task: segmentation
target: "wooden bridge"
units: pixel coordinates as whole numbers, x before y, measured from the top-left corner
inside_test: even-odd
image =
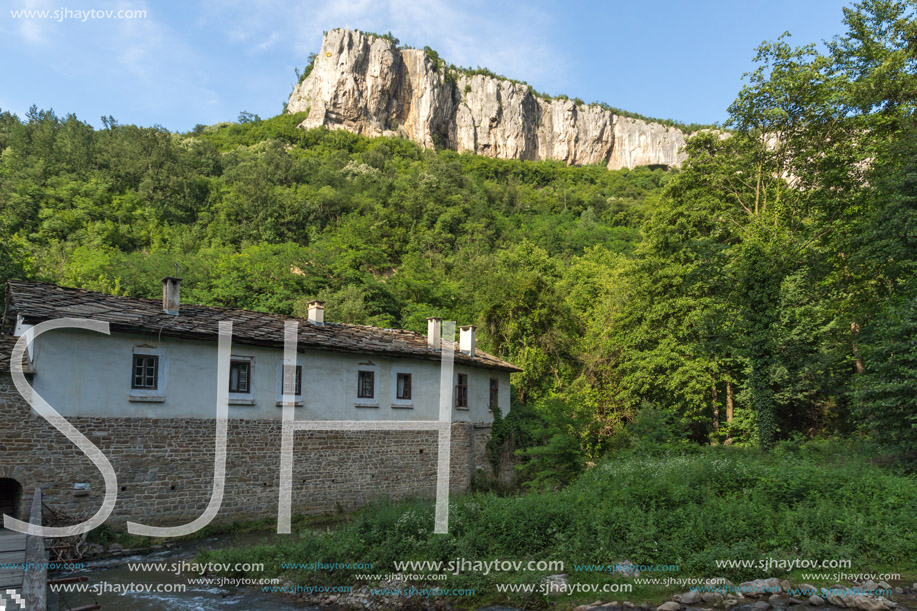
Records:
[[[20,606],[26,611],[46,611],[59,608],[57,595],[52,593],[49,600],[48,584],[59,584],[84,582],[89,579],[84,575],[48,581],[49,550],[60,556],[60,550],[69,546],[52,546],[46,550],[44,538],[36,535],[27,535],[0,527],[0,595],[9,590],[15,590],[20,597]],[[43,507],[41,489],[35,488],[30,515],[30,524],[43,524],[42,515]],[[97,602],[73,608],[64,600],[64,604],[71,611],[94,611],[102,608]],[[49,510],[53,520],[56,512]],[[0,598],[0,609],[4,608]]]
[[[48,610],[47,599],[47,567],[48,557],[42,537],[24,534],[0,528],[0,563],[12,564],[17,566],[5,568],[0,567],[0,591],[13,590],[19,592],[26,611],[44,611]],[[30,523],[42,525],[42,498],[41,489],[35,488],[30,515]]]
[[[13,589],[21,590],[23,584],[24,572],[23,568],[3,568],[3,565],[15,564],[24,565],[26,561],[26,535],[18,532],[0,528],[0,590]]]

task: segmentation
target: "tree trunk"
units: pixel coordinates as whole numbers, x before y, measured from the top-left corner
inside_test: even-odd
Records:
[[[712,397],[713,411],[713,427],[715,431],[719,431],[719,411],[718,398],[716,386],[715,382],[711,386]]]
[[[859,374],[865,373],[866,370],[862,355],[861,355],[856,338],[860,330],[858,323],[854,321],[851,324],[851,331],[854,337],[852,344],[852,350],[855,361],[856,372]]]
[[[727,423],[732,422],[734,415],[734,398],[732,385],[730,381],[727,381],[726,389],[727,393],[726,402],[726,415]]]
[[[776,357],[774,329],[780,306],[780,285],[784,276],[779,254],[774,245],[765,244],[756,240],[744,244],[741,267],[742,308],[744,332],[747,339],[746,356],[749,366],[747,386],[750,407],[756,412],[759,446],[767,452],[775,445],[778,429],[777,402],[772,382],[772,372]]]

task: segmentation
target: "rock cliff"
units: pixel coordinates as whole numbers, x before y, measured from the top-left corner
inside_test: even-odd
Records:
[[[286,110],[291,113],[309,111],[302,127],[326,126],[369,136],[400,134],[426,147],[444,147],[505,159],[558,160],[577,165],[602,163],[612,170],[646,165],[677,166],[683,161],[684,132],[673,127],[618,115],[597,105],[576,104],[573,100],[541,98],[526,85],[485,75],[467,75],[458,71],[447,71],[443,63],[432,60],[423,50],[399,49],[390,40],[343,28],[327,32],[309,75],[292,92]]]

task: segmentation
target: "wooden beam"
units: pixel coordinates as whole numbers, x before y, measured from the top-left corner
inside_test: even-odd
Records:
[[[47,611],[47,568],[48,556],[45,550],[43,537],[34,535],[27,535],[25,555],[28,566],[24,573],[22,594],[26,605],[25,611]],[[30,515],[30,524],[42,525],[42,494],[40,488],[36,488],[33,497]]]

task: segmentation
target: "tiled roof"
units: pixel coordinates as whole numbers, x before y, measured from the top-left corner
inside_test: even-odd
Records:
[[[0,372],[10,372],[11,355],[18,338],[11,335],[0,333]],[[27,374],[32,372],[27,353],[24,353],[22,361],[23,365],[23,372]]]
[[[165,313],[159,300],[116,296],[85,290],[32,282],[8,281],[7,302],[8,315],[14,312],[31,324],[47,320],[63,318],[82,318],[108,322],[111,332],[152,334],[214,341],[217,336],[219,321],[233,321],[233,341],[244,344],[283,347],[284,321],[296,319],[299,323],[298,345],[303,348],[432,360],[440,360],[442,353],[429,347],[425,336],[411,331],[327,322],[321,326],[312,324],[306,319],[273,314],[217,307],[182,304],[178,316]],[[455,363],[506,371],[522,371],[511,363],[477,349],[473,358],[460,351],[455,343]],[[0,370],[8,370],[9,350],[13,344],[0,341]]]
[[[10,358],[12,350],[16,342],[16,338],[10,335],[0,334],[0,371],[7,372],[10,370]]]

